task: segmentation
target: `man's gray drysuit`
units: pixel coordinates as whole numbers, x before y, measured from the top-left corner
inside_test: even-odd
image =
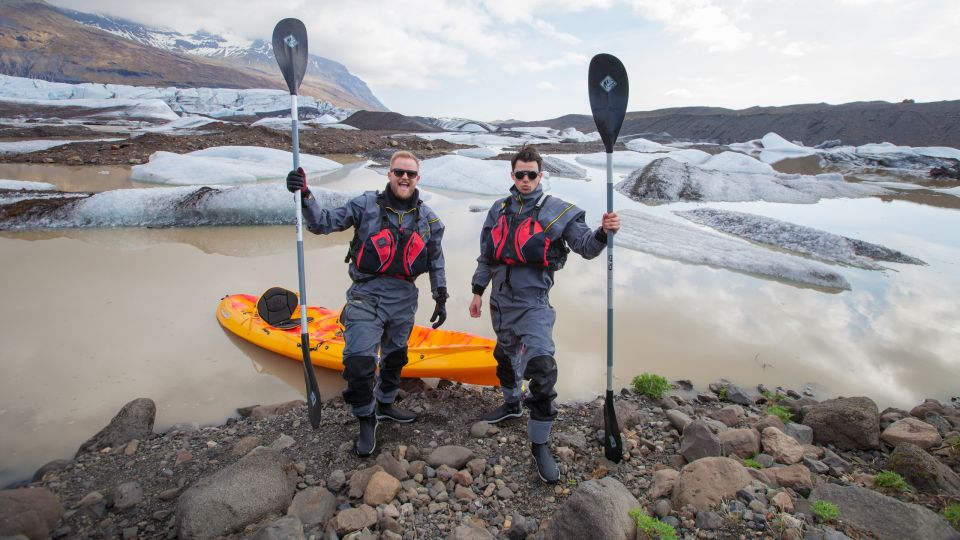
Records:
[[[506,403],[516,402],[522,397],[518,381],[530,379],[530,396],[524,401],[530,412],[527,431],[532,443],[545,444],[557,414],[552,402],[556,397],[557,366],[554,358],[555,348],[552,333],[555,320],[555,312],[549,301],[549,292],[554,283],[554,272],[563,266],[568,248],[587,259],[594,258],[605,249],[607,236],[601,227],[593,231],[585,223],[585,212],[574,205],[543,193],[541,185],[526,196],[514,187],[510,189],[511,195],[494,203],[487,215],[481,234],[481,253],[472,281],[473,293],[481,295],[491,281],[490,312],[497,341],[494,353],[498,365],[497,374]],[[534,215],[550,242],[551,264],[546,268],[540,260],[535,264],[507,264],[497,259],[498,224],[511,219],[517,224]]]
[[[418,290],[414,283],[416,275],[368,273],[357,267],[364,254],[363,250],[372,251],[369,239],[388,228],[394,232],[417,233],[424,243],[425,259],[420,259],[422,269],[428,271],[434,300],[438,299],[438,289],[446,287],[444,260],[441,245],[444,227],[437,215],[419,199],[419,189],[407,200],[396,199],[388,185],[383,192],[367,191],[339,208],[323,209],[312,196],[304,199],[303,212],[307,229],[316,234],[326,234],[354,227],[355,234],[348,257],[349,273],[353,283],[346,293],[346,303],[340,315],[340,322],[344,326],[343,377],[348,382],[343,397],[356,416],[367,416],[374,413],[375,399],[385,404],[394,403],[398,393],[401,369],[407,362],[407,342],[413,326],[418,300]],[[403,258],[407,251],[401,241],[395,250],[395,257]],[[375,371],[379,351],[380,369]]]

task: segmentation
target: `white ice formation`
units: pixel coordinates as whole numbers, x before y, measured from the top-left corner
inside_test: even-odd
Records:
[[[713,266],[755,275],[760,275],[791,283],[840,290],[851,289],[848,281],[841,275],[822,263],[774,251],[740,240],[682,223],[665,219],[632,209],[618,210],[622,223],[621,229],[615,236],[616,245],[662,257],[687,263]]]
[[[131,189],[119,189],[93,194],[37,191],[29,194],[31,199],[47,199],[46,203],[26,213],[15,214],[9,204],[24,200],[23,193],[15,200],[8,200],[5,193],[0,192],[0,229],[76,228],[141,227],[184,227],[234,225],[263,225],[292,224],[295,219],[294,198],[281,183],[240,186],[191,186]],[[350,198],[359,194],[338,192],[315,187],[311,192],[323,207],[343,206]],[[59,205],[50,205],[50,198],[62,199]]]
[[[754,214],[708,208],[701,208],[687,211],[675,211],[674,213],[691,221],[758,243],[771,246],[826,262],[839,264],[871,270],[881,270],[885,268],[874,261],[884,261],[911,264],[926,264],[922,261],[886,247],[808,227]]]
[[[286,151],[268,148],[244,146],[213,147],[184,154],[159,151],[151,155],[149,163],[132,167],[131,180],[172,185],[201,185],[246,183],[269,179],[284,178],[292,166],[292,154]],[[300,154],[300,165],[308,174],[328,172],[341,168],[340,164],[328,159],[307,154]]]
[[[419,186],[474,193],[482,195],[506,195],[512,184],[510,177],[510,161],[494,160],[483,160],[471,158],[460,155],[447,155],[422,161],[420,169],[421,178]]]
[[[682,163],[670,158],[661,158],[634,172],[615,186],[619,192],[634,200],[643,202],[700,201],[759,201],[797,203],[814,203],[823,198],[864,197],[891,193],[882,187],[846,182],[839,173],[827,173],[814,176],[791,174],[748,173],[706,169],[700,166]]]
[[[152,115],[156,119],[174,120],[179,114],[198,114],[218,118],[240,115],[251,115],[267,113],[289,114],[290,97],[286,90],[260,89],[184,88],[169,87],[165,88],[93,83],[71,84],[0,75],[0,101],[26,100],[30,103],[47,106],[110,107],[121,109],[97,114],[112,114],[119,118],[137,115]],[[338,121],[347,118],[354,110],[335,107],[328,102],[319,102],[308,96],[299,96],[298,104],[301,114],[317,116],[329,115]]]

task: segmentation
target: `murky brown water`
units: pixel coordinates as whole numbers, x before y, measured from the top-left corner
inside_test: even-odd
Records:
[[[301,364],[272,355],[233,337],[218,326],[213,310],[221,296],[231,293],[257,293],[276,285],[297,290],[295,239],[292,227],[224,227],[199,229],[54,231],[0,235],[0,341],[0,484],[25,476],[47,460],[68,457],[127,401],[144,395],[158,402],[157,429],[179,422],[219,423],[239,406],[283,401],[303,396]],[[887,245],[928,261],[929,267],[899,265],[884,273],[841,268],[854,287],[849,293],[829,294],[723,270],[682,264],[625,249],[616,249],[615,350],[617,385],[624,386],[642,371],[691,380],[700,387],[722,377],[747,385],[813,387],[820,398],[868,394],[881,404],[908,407],[926,397],[945,398],[960,392],[960,315],[954,300],[960,287],[960,213],[905,201],[829,200],[817,205],[717,204],[713,206],[763,214]],[[601,394],[605,387],[606,277],[603,261],[572,258],[559,277],[551,299],[556,309],[560,400],[583,400]],[[468,317],[469,285],[483,213],[468,212],[470,204],[489,204],[494,199],[437,191],[428,200],[447,224],[445,244],[451,295],[446,326],[493,337],[486,311],[480,320]],[[343,257],[350,235],[343,233],[322,237],[305,234],[308,300],[312,304],[339,306],[348,283]],[[595,223],[604,199],[603,182],[552,180],[555,193],[580,203],[588,212],[588,222]],[[325,178],[325,185],[335,189],[366,189],[381,186],[381,177],[362,169],[348,169]],[[66,168],[78,191],[109,176]],[[339,374],[319,370],[322,395],[334,395],[343,387]],[[52,170],[19,179],[50,181],[64,176],[62,167]],[[433,306],[423,293],[418,323],[426,324]],[[644,209],[663,214],[686,205]],[[633,204],[618,198],[617,207]]]

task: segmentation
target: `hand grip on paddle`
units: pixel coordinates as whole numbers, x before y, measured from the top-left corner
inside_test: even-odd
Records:
[[[307,185],[305,172],[302,167],[289,172],[286,178],[286,188],[292,193],[300,190],[302,195],[306,196],[309,192],[309,189]]]

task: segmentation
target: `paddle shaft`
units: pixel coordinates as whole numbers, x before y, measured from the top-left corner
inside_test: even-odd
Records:
[[[607,348],[607,391],[611,392],[613,388],[613,323],[614,319],[613,310],[613,255],[614,231],[607,231]],[[606,190],[607,212],[613,212],[612,153],[606,153],[606,179],[607,177]]]

